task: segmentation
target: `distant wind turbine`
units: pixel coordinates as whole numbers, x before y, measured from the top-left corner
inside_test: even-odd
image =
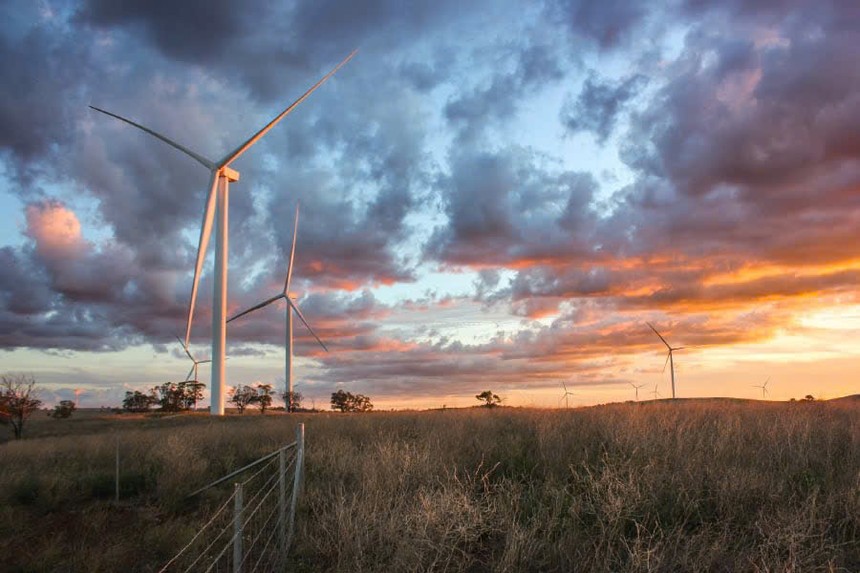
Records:
[[[675,399],[675,376],[674,369],[673,352],[675,351],[684,349],[686,347],[671,347],[662,335],[658,332],[654,326],[646,322],[648,325],[660,339],[668,349],[667,361],[664,364],[663,371],[665,371],[666,363],[670,365],[672,390],[672,398]]]
[[[569,396],[571,395],[575,395],[574,393],[569,391],[566,386],[565,382],[562,382],[562,384],[564,389],[564,393],[563,395],[559,400],[560,403],[562,399],[563,400],[565,401],[565,407],[569,409]]]
[[[753,387],[760,388],[762,391],[762,399],[765,399],[768,391],[767,390],[767,386],[769,382],[770,378],[769,376],[764,383],[763,385],[753,385]]]
[[[639,384],[641,385],[636,385],[631,382],[628,383],[634,388],[635,392],[635,400],[638,401],[638,389],[642,388],[642,387],[646,386],[647,383]]]
[[[662,395],[657,391],[658,385],[659,384],[655,384],[654,389],[651,393],[654,398],[655,399],[656,399]]]
[[[297,204],[295,218],[294,231],[286,278],[283,290],[276,295],[241,312],[228,319],[228,323],[251,312],[262,308],[283,298],[287,303],[286,314],[285,357],[285,375],[286,385],[290,402],[287,406],[288,411],[292,411],[293,407],[292,401],[293,391],[292,361],[293,355],[293,329],[292,318],[293,310],[324,350],[328,352],[327,347],[316,334],[305,319],[298,307],[291,298],[289,291],[295,254],[298,225],[299,208]]]
[[[82,392],[83,391],[79,388],[75,388],[74,390],[75,402],[74,402],[76,407],[80,407],[79,398],[79,397]]]
[[[355,50],[351,53],[333,69],[256,133],[218,161],[211,160],[146,127],[121,116],[93,106],[90,108],[129,124],[151,135],[189,156],[210,170],[209,190],[203,217],[194,272],[185,333],[184,346],[188,347],[202,266],[205,259],[213,223],[216,218],[215,277],[213,284],[212,349],[211,415],[224,415],[226,377],[225,368],[227,285],[229,183],[239,181],[239,173],[229,167],[236,160],[344,65],[357,54]]]
[[[191,360],[193,364],[187,375],[185,380],[186,382],[192,380],[192,374],[194,381],[199,381],[198,374],[198,367],[200,364],[209,363],[213,361],[211,359],[201,360],[197,360],[190,352],[189,348],[185,346],[181,338],[180,339],[177,335],[177,339],[183,347],[183,349],[190,360]]]

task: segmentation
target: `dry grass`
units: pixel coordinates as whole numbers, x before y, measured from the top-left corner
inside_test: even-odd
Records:
[[[347,415],[247,416],[215,420],[199,416],[162,419],[68,421],[65,436],[42,437],[0,445],[0,552],[9,571],[153,571],[187,540],[214,499],[187,504],[182,497],[200,485],[291,440],[296,420],[307,426],[307,472],[292,567],[301,571],[860,571],[860,405],[857,401],[805,404],[728,402],[719,400],[622,404],[567,411],[505,409]],[[112,504],[114,433],[122,443],[124,502]],[[50,434],[47,420],[34,424],[31,435]]]

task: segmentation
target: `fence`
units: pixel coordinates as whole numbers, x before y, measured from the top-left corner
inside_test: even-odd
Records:
[[[220,572],[247,573],[283,569],[294,532],[296,507],[301,486],[304,451],[304,424],[297,424],[295,441],[199,489],[190,496],[195,496],[222,483],[244,475],[244,480],[234,482],[232,494],[223,501],[187,545],[158,572]]]

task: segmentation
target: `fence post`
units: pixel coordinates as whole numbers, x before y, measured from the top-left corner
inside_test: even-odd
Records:
[[[242,537],[243,535],[242,514],[243,504],[243,489],[241,483],[235,483],[234,514],[234,526],[233,549],[233,573],[240,573],[243,559]]]
[[[116,436],[115,463],[115,501],[119,503],[120,497],[120,446],[118,434]]]
[[[287,504],[286,493],[286,459],[287,453],[284,447],[279,452],[279,499],[278,532],[280,556],[280,564],[285,565],[287,547],[286,530],[286,508]]]
[[[298,496],[300,492],[303,469],[304,445],[304,424],[299,423],[296,428],[296,457],[292,497],[290,506],[289,525],[289,529],[287,545],[288,550],[294,536],[295,514],[298,500]]]

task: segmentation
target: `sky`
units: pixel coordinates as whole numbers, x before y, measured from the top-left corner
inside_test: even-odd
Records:
[[[665,349],[645,322],[651,322],[674,347],[677,396],[762,398],[760,386],[769,378],[767,399],[830,398],[860,392],[860,254],[856,239],[860,221],[860,13],[856,0],[792,1],[666,0],[644,3],[608,0],[346,1],[215,1],[9,0],[0,6],[0,304],[0,371],[33,373],[48,404],[80,394],[81,406],[118,405],[126,391],[184,379],[191,364],[175,337],[183,334],[208,178],[206,169],[162,142],[87,107],[98,106],[137,121],[208,157],[220,157],[254,133],[357,47],[358,55],[232,166],[242,177],[230,189],[229,309],[232,314],[278,293],[284,281],[297,203],[301,210],[292,288],[302,312],[330,349],[327,353],[296,323],[296,389],[318,408],[338,389],[367,394],[378,409],[474,405],[475,395],[489,388],[512,406],[559,407],[567,383],[571,406],[629,400],[671,396]],[[284,383],[284,308],[281,302],[229,324],[227,384]],[[212,253],[203,274],[190,350],[201,360],[210,356]],[[201,365],[200,380],[209,383],[209,367]]]

